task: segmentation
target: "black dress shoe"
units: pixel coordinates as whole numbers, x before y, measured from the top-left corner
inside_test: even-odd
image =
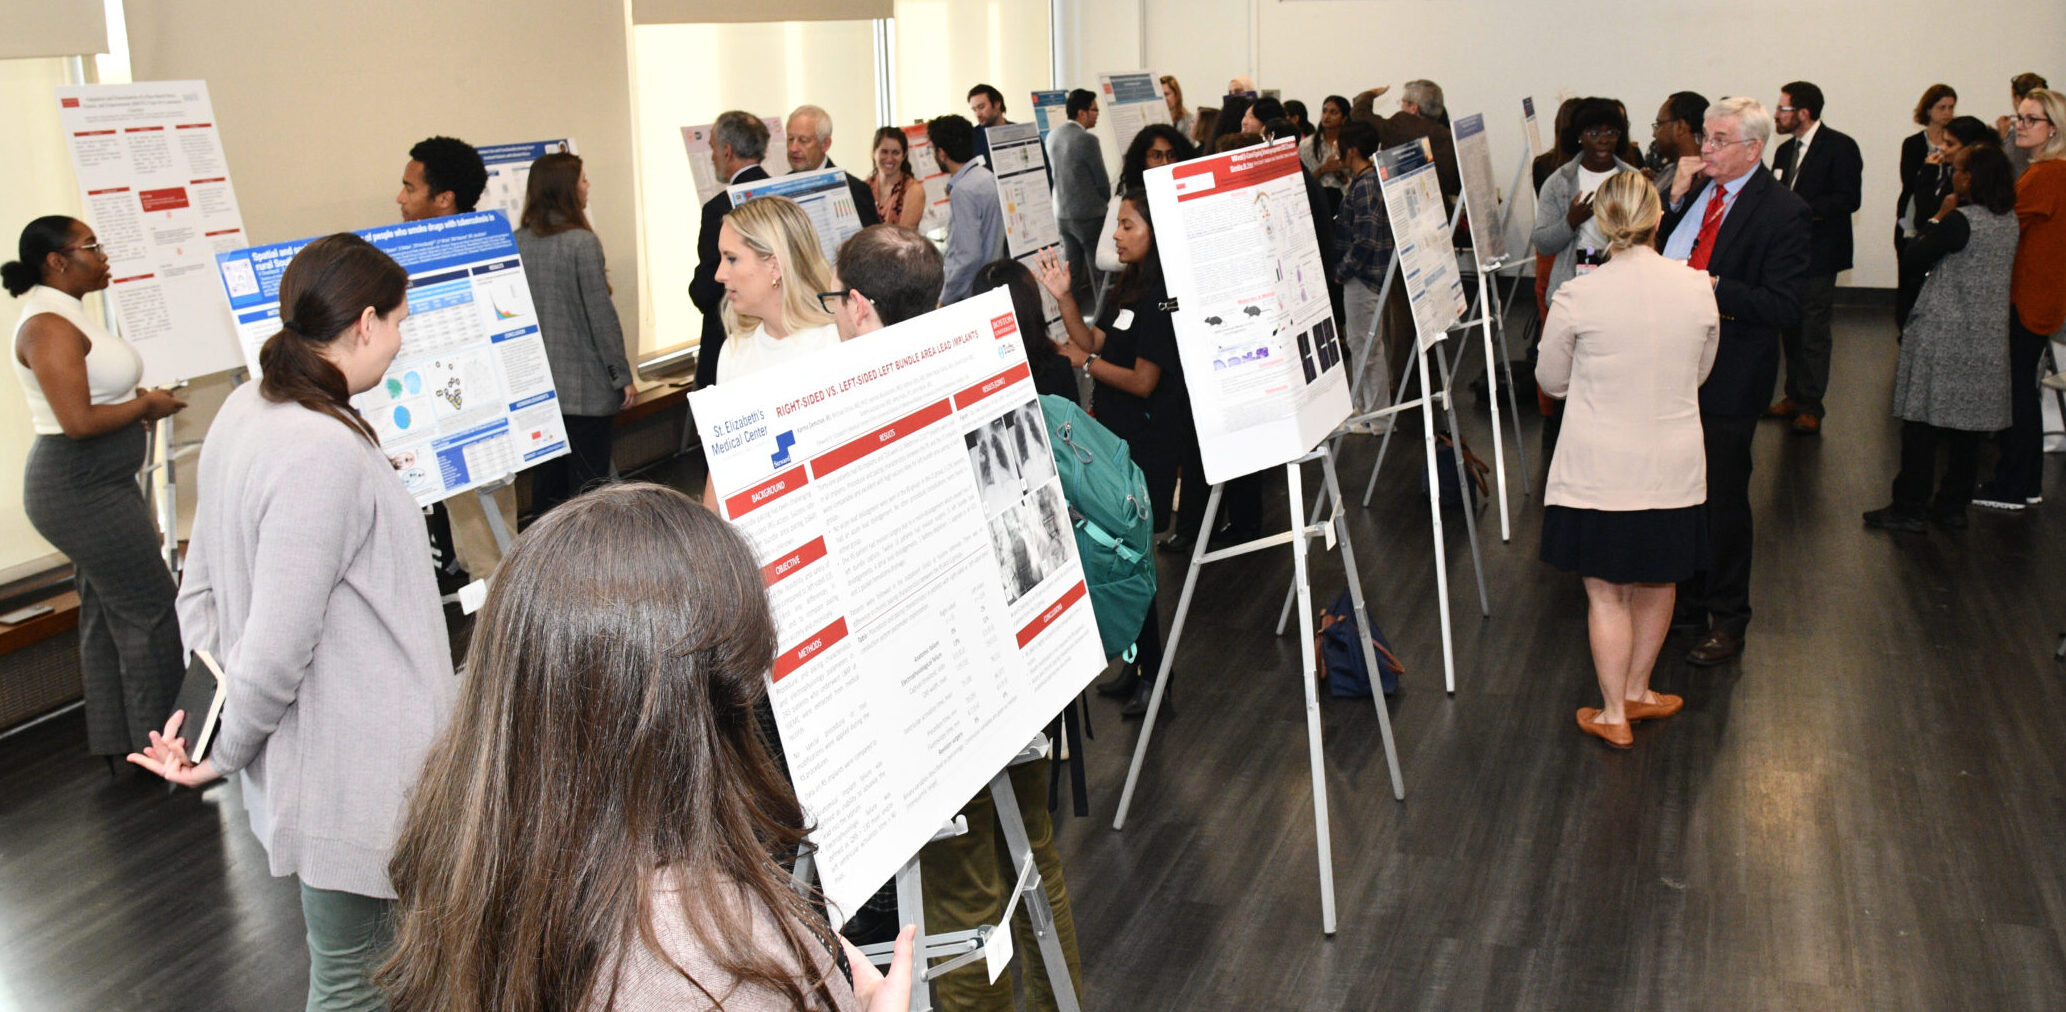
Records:
[[[1926,521],[1921,514],[1906,511],[1897,506],[1891,505],[1886,507],[1863,514],[1863,524],[1868,527],[1902,532],[1919,533],[1927,529]]]
[[[1686,659],[1689,664],[1702,667],[1714,666],[1740,654],[1744,646],[1741,638],[1722,630],[1717,629],[1709,632],[1689,653]]]
[[[1951,531],[1961,531],[1967,529],[1969,524],[1965,509],[1961,508],[1933,511],[1931,515],[1931,521],[1942,530]]]
[[[1153,679],[1141,678],[1135,692],[1121,710],[1121,719],[1130,720],[1143,718],[1148,711],[1153,691]],[[1173,704],[1173,691],[1169,685],[1165,685],[1162,702],[1160,717],[1169,718],[1175,715]]]
[[[1161,551],[1177,554],[1189,554],[1195,546],[1195,536],[1176,533],[1172,533],[1157,541],[1156,547]]]
[[[1095,690],[1099,695],[1111,698],[1129,698],[1135,694],[1136,686],[1148,682],[1140,674],[1136,665],[1128,662],[1118,674],[1102,682],[1096,684]]]

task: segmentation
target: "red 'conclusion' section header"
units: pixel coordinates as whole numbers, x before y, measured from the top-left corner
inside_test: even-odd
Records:
[[[1284,143],[1266,147],[1253,146],[1219,155],[1176,164],[1172,171],[1178,201],[1183,201],[1256,185],[1300,172],[1297,144]]]
[[[1017,642],[1021,649],[1026,647],[1075,603],[1085,598],[1087,591],[1085,583],[1079,581],[1017,634]]]

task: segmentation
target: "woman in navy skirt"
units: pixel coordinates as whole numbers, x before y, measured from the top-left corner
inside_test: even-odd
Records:
[[[1662,212],[1656,190],[1641,174],[1624,170],[1601,184],[1593,201],[1594,217],[1608,242],[1609,262],[1558,287],[1545,322],[1536,377],[1541,390],[1567,402],[1563,427],[1548,476],[1541,557],[1547,563],[1582,576],[1589,600],[1589,633],[1603,704],[1577,710],[1579,728],[1620,749],[1633,746],[1630,722],[1671,716],[1684,704],[1680,697],[1651,691],[1648,683],[1673,610],[1676,584],[1707,565],[1705,462],[1697,392],[1713,364],[1719,339],[1719,317],[1708,276],[1665,258],[1650,248]]]

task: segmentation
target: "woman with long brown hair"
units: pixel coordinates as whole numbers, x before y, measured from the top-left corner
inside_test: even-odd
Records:
[[[767,749],[754,715],[775,650],[775,635],[759,569],[735,530],[673,489],[635,483],[606,486],[563,506],[525,531],[506,558],[475,626],[459,708],[424,768],[391,870],[401,899],[395,953],[381,971],[398,1012],[606,1008],[847,1009],[908,1007],[911,932],[900,937],[892,973],[886,980],[848,948],[855,986],[834,966],[843,943],[794,888],[783,865],[809,832],[802,811]]]
[[[525,206],[514,239],[523,262],[565,427],[569,453],[536,466],[531,473],[531,510],[536,516],[610,476],[615,413],[631,406],[635,395],[634,374],[627,357],[623,333],[607,281],[603,247],[586,218],[589,184],[580,157],[567,153],[551,153],[533,163],[528,179]]]
[[[220,722],[204,762],[189,761],[179,712],[133,761],[177,784],[196,786],[241,770],[246,808],[275,875],[298,876],[311,961],[308,1008],[381,1009],[383,1002],[368,973],[386,949],[392,896],[386,868],[406,794],[455,699],[450,648],[432,568],[424,518],[349,398],[378,385],[400,347],[408,276],[392,259],[356,235],[338,234],[314,241],[298,253],[280,279],[280,329],[260,351],[261,379],[232,391],[211,426],[199,458],[198,497],[177,609],[185,644],[220,659],[229,684]]]
[[[908,138],[899,128],[883,126],[874,133],[871,150],[874,169],[867,181],[874,199],[880,221],[916,230],[921,221],[926,207],[926,197],[923,185],[915,176],[908,157]]]

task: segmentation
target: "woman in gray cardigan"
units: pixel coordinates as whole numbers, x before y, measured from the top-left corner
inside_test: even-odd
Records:
[[[185,714],[176,713],[148,750],[129,759],[175,783],[193,786],[239,771],[253,830],[265,846],[273,874],[298,876],[311,959],[308,1008],[382,1008],[368,974],[386,948],[393,891],[386,872],[408,791],[455,701],[457,689],[421,512],[396,476],[369,426],[352,411],[348,397],[378,384],[399,348],[408,277],[392,259],[355,235],[341,234],[314,241],[297,255],[281,278],[281,329],[260,352],[263,379],[233,391],[210,428],[199,462],[199,492],[178,610],[185,644],[218,657],[230,686],[216,735],[203,762],[192,763],[179,732]]]
[[[1579,154],[1550,175],[1540,189],[1532,238],[1537,254],[1556,257],[1543,298],[1547,306],[1561,285],[1579,273],[1582,249],[1587,269],[1604,262],[1608,242],[1593,219],[1591,201],[1596,187],[1618,171],[1637,171],[1615,155],[1627,133],[1626,117],[1613,100],[1587,97],[1575,107],[1563,141],[1566,149],[1578,149]]]
[[[515,239],[524,266],[563,417],[570,453],[533,468],[530,501],[532,516],[540,515],[589,487],[610,477],[614,414],[632,405],[635,389],[620,324],[606,279],[604,251],[585,214],[589,185],[579,156],[556,152],[536,160],[529,173],[525,205]]]
[[[1989,144],[1962,148],[1953,159],[1953,192],[1939,209],[1918,209],[1919,230],[1903,249],[1900,265],[1902,285],[1920,287],[1904,325],[1891,413],[1903,420],[1900,470],[1894,481],[1892,505],[1863,514],[1866,526],[1920,533],[1929,519],[1950,530],[1966,527],[1966,505],[1973,495],[1979,441],[1985,434],[2008,427],[2011,417],[2011,379],[2007,339],[2011,275],[2019,240],[2015,178],[2006,155]],[[1940,444],[1947,459],[1941,484],[1935,475]]]

